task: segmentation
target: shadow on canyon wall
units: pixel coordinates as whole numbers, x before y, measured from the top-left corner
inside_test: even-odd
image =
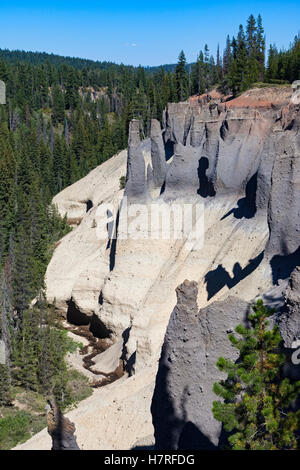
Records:
[[[156,383],[151,406],[152,419],[155,431],[155,450],[216,450],[220,449],[227,444],[228,434],[222,429],[219,440],[219,446],[214,445],[206,435],[188,418],[186,407],[189,392],[185,386],[182,392],[179,411],[174,409],[169,391],[168,377],[170,370],[165,363],[166,355],[165,346],[163,346],[158,373],[156,379]]]
[[[115,227],[111,229],[109,242],[106,248],[110,248],[110,253],[109,257],[110,261],[110,271],[113,271],[115,264],[116,251],[117,243],[118,229],[119,225],[120,209],[119,209],[117,213]],[[111,223],[114,225],[114,222]]]
[[[207,300],[209,300],[221,290],[226,285],[230,290],[237,285],[241,281],[251,274],[259,265],[263,259],[264,255],[264,250],[258,256],[253,259],[250,259],[248,264],[243,270],[238,262],[235,263],[233,269],[233,277],[231,277],[227,270],[220,263],[215,270],[209,271],[205,276],[205,280],[208,296]]]
[[[245,190],[245,197],[238,200],[237,203],[237,207],[232,209],[223,216],[220,220],[223,220],[233,213],[234,218],[240,219],[245,218],[249,219],[254,217],[256,213],[256,203],[257,181],[257,171],[250,179],[247,184]]]
[[[169,140],[165,143],[164,147],[165,149],[165,158],[167,162],[174,154],[174,143]]]
[[[92,207],[93,209],[93,203],[90,199],[86,201],[86,212],[88,212]]]
[[[177,435],[179,430],[183,429],[185,423],[181,419],[177,417],[168,392],[168,384],[167,380],[169,369],[163,362],[166,355],[165,348],[163,345],[158,374],[156,377],[156,383],[151,405],[152,420],[154,425],[155,447],[157,450],[168,449],[177,449],[178,436]],[[160,418],[163,416],[163,420]]]
[[[216,193],[213,184],[213,182],[207,177],[206,172],[209,167],[209,161],[207,157],[201,157],[199,161],[198,172],[199,184],[199,188],[197,191],[198,194],[204,198],[209,197],[207,196],[213,197]]]
[[[278,255],[273,256],[270,263],[272,270],[273,284],[277,285],[279,280],[287,279],[291,274],[295,267],[300,265],[300,245],[296,251],[286,256]]]

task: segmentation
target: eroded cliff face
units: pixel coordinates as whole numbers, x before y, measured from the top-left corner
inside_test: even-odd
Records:
[[[266,249],[266,254],[272,267],[273,279],[273,283],[278,283],[282,279],[287,279],[290,275],[295,266],[300,264],[300,251],[299,247],[300,231],[300,110],[300,106],[292,104],[283,109],[280,122],[282,127],[277,129],[274,137],[270,136],[269,139],[272,153],[274,157],[271,175],[271,182],[268,212],[268,221],[270,232],[268,243]]]
[[[199,311],[197,303],[197,283],[186,280],[176,289],[177,295],[177,303],[172,313],[166,334],[162,350],[151,409],[155,431],[155,443],[157,449],[215,449],[218,445],[221,432],[221,424],[214,419],[211,411],[213,402],[216,398],[213,392],[213,383],[226,377],[216,367],[216,363],[219,357],[223,356],[234,361],[238,358],[237,350],[233,348],[227,337],[228,333],[232,331],[236,325],[244,322],[249,306],[244,300],[230,296],[222,301],[214,302],[209,306]]]
[[[252,260],[246,268],[236,270],[236,282],[241,283],[240,275],[257,288],[257,294],[250,300],[242,290],[235,296],[224,296],[205,307],[201,301],[197,306],[197,283],[186,281],[177,288],[177,303],[169,322],[161,354],[152,405],[152,411],[155,434],[156,447],[160,449],[217,449],[222,443],[223,436],[220,424],[212,416],[212,404],[216,397],[212,391],[214,382],[225,378],[216,367],[216,360],[221,356],[236,360],[236,351],[230,344],[226,336],[240,323],[245,323],[252,305],[259,296],[271,307],[277,309],[272,321],[278,323],[286,347],[291,352],[300,345],[300,287],[299,283],[300,249],[300,137],[299,130],[300,108],[293,100],[278,109],[273,104],[272,109],[257,110],[251,115],[243,112],[235,124],[236,132],[232,146],[226,147],[226,140],[232,138],[226,132],[230,129],[231,123],[222,122],[219,136],[216,128],[214,134],[216,139],[215,148],[207,154],[207,185],[215,191],[214,199],[226,198],[226,193],[240,190],[235,186],[238,182],[245,191],[245,196],[238,201],[238,207],[232,211],[234,217],[250,219],[260,225],[264,219],[268,221],[268,237],[260,255]],[[219,265],[219,274],[223,280],[219,276],[211,277],[212,294],[225,282],[231,287],[235,282]],[[299,372],[291,363],[286,365],[285,372],[293,378],[299,378]],[[228,162],[239,171],[232,173],[232,182],[227,179],[229,167],[223,166],[221,161]],[[239,145],[240,150],[236,151],[240,135],[244,135]],[[271,276],[269,286],[262,281]],[[225,146],[219,143],[225,134]],[[231,112],[238,103],[231,103]],[[263,282],[263,289],[259,287],[258,282]],[[255,273],[251,275],[251,262]],[[169,132],[172,139],[177,138]],[[212,276],[212,271],[205,276]],[[224,135],[222,128],[227,130]]]
[[[291,89],[252,89],[235,100],[225,101],[216,93],[194,98],[185,103],[169,104],[164,114],[163,130],[157,120],[151,122],[151,139],[140,142],[138,120],[131,123],[128,152],[122,152],[55,197],[54,201],[62,214],[80,224],[60,242],[47,269],[47,296],[50,301],[56,299],[56,305],[70,323],[96,325],[97,334],[123,346],[110,349],[118,355],[109,359],[113,365],[121,358],[126,373],[122,378],[122,391],[128,386],[128,394],[134,394],[137,417],[140,409],[144,430],[139,417],[140,438],[147,437],[152,431],[150,407],[155,377],[167,326],[176,302],[176,287],[186,279],[194,280],[191,310],[203,314],[190,314],[185,326],[185,314],[174,310],[163,351],[177,350],[172,363],[173,370],[164,369],[165,393],[169,396],[174,420],[180,424],[175,437],[170,437],[168,444],[176,447],[183,428],[189,421],[203,433],[203,442],[218,446],[219,428],[211,416],[210,405],[212,398],[211,385],[218,375],[215,363],[218,356],[227,352],[226,330],[236,325],[254,299],[265,294],[281,305],[288,278],[298,263],[299,237],[299,105],[291,101]],[[204,204],[204,244],[189,243],[189,233],[180,239],[133,239],[123,237],[121,226],[108,224],[106,239],[100,240],[97,234],[97,208],[108,202],[117,205],[119,218],[123,209],[119,178],[126,175],[125,193],[129,207],[135,203],[163,205]],[[111,438],[103,440],[102,436],[113,432],[107,420],[97,420],[89,448],[111,448]],[[104,416],[105,410],[96,400],[96,393],[85,401],[85,408]],[[79,412],[71,415],[77,429],[79,447],[84,423]],[[114,407],[119,408],[118,381],[109,385]],[[121,448],[132,447],[132,439],[124,437]],[[183,340],[194,324],[193,341]],[[170,429],[170,416],[163,414],[161,420]],[[176,395],[172,392],[173,378],[179,383]],[[130,436],[130,426],[124,422],[124,435]],[[163,435],[156,421],[156,436]],[[197,419],[192,418],[192,410],[197,407]],[[101,365],[101,354],[93,360]],[[156,382],[163,398],[162,384]],[[182,390],[189,383],[191,392]],[[145,394],[145,376],[149,378]],[[194,374],[200,361],[199,373]],[[183,395],[185,405],[180,405]],[[290,209],[293,217],[287,217]]]

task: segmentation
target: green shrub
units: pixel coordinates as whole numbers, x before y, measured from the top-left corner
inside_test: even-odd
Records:
[[[277,324],[270,329],[268,319],[275,311],[264,305],[262,300],[258,300],[253,309],[254,313],[250,314],[248,318],[251,326],[247,328],[241,325],[236,326],[235,332],[239,335],[230,334],[229,339],[233,346],[239,350],[239,360],[235,362],[221,357],[217,363],[218,370],[227,373],[227,379],[215,383],[213,389],[216,395],[222,398],[222,401],[213,401],[213,412],[215,419],[223,423],[225,430],[231,434],[228,439],[230,446],[233,450],[294,450],[299,449],[297,433],[300,425],[300,410],[296,411],[294,406],[299,395],[300,389],[300,381],[293,382],[283,376],[283,368],[287,360],[286,352],[281,349],[282,338]]]
[[[121,191],[123,189],[125,189],[126,183],[126,176],[121,176],[120,179],[120,187]]]
[[[89,385],[88,378],[78,371],[72,368],[73,369],[68,369],[67,375],[67,379],[69,395],[69,402],[65,406],[70,406],[74,405],[88,397],[93,393],[93,389]]]
[[[6,450],[10,449],[15,446],[19,443],[24,442],[29,439],[31,435],[30,431],[31,417],[29,413],[22,411],[18,411],[13,415],[0,419],[0,450]]]

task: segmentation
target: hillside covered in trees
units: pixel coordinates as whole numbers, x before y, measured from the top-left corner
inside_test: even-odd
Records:
[[[215,86],[225,94],[237,95],[257,83],[278,85],[300,79],[300,37],[296,36],[288,50],[278,51],[274,44],[266,54],[264,30],[260,15],[256,20],[251,14],[245,27],[241,25],[236,36],[231,39],[228,35],[222,54],[219,48],[215,59],[206,44],[193,64],[187,64],[185,54],[181,50],[177,65],[152,68],[136,67],[32,52],[0,50],[0,79],[7,83],[6,105],[0,105],[0,301],[1,337],[5,359],[0,365],[0,408],[13,403],[13,391],[17,386],[43,395],[54,393],[60,404],[69,405],[73,399],[68,390],[68,376],[64,357],[68,348],[72,348],[55,317],[55,308],[46,304],[43,293],[45,271],[56,242],[70,230],[66,220],[60,218],[51,202],[54,195],[127,146],[129,121],[133,118],[141,119],[143,137],[149,136],[151,118],[161,119],[163,110],[168,102],[184,101],[191,95],[204,93]],[[34,298],[39,299],[33,308],[30,304]]]

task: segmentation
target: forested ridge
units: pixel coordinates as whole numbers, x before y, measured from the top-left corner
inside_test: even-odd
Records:
[[[266,54],[264,30],[261,17],[255,19],[251,14],[245,27],[241,25],[236,36],[227,39],[222,53],[219,48],[215,59],[206,44],[193,64],[187,64],[184,52],[180,52],[177,64],[146,68],[60,56],[46,53],[0,50],[0,79],[6,83],[6,105],[0,105],[0,299],[1,316],[0,407],[0,417],[6,416],[4,409],[13,402],[16,390],[22,389],[46,396],[52,392],[62,406],[67,406],[75,399],[70,390],[68,373],[64,357],[67,350],[73,347],[60,327],[55,316],[55,306],[47,305],[43,292],[45,271],[56,242],[70,230],[66,219],[61,219],[51,201],[54,195],[127,146],[129,121],[133,118],[140,119],[144,138],[149,135],[151,118],[161,119],[163,110],[168,102],[184,101],[191,95],[204,93],[215,86],[226,94],[236,95],[257,83],[278,85],[300,79],[300,37],[296,36],[288,50],[280,51],[273,44]],[[34,298],[38,299],[33,308],[30,304]],[[0,419],[0,449],[1,445],[1,423]]]

